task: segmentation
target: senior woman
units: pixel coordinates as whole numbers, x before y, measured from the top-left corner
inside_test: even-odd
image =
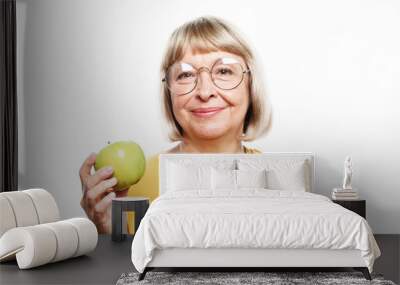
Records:
[[[170,140],[180,142],[165,153],[259,153],[260,151],[243,146],[243,141],[251,141],[266,133],[271,125],[271,111],[256,64],[254,55],[249,46],[228,23],[213,17],[202,17],[186,23],[174,31],[169,40],[161,67],[162,81],[162,94],[163,110],[171,129],[169,136]],[[100,233],[111,233],[111,200],[116,196],[148,196],[152,202],[159,194],[158,183],[158,155],[148,158],[145,174],[141,180],[130,188],[116,194],[112,189],[117,181],[112,176],[112,172],[101,169],[91,176],[90,171],[94,164],[96,154],[92,154],[83,163],[80,170],[83,195],[80,204],[90,219],[95,223]]]

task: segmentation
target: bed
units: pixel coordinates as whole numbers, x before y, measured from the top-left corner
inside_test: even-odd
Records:
[[[265,153],[258,154],[160,154],[160,196],[153,202],[139,226],[132,243],[132,262],[140,274],[139,280],[143,279],[148,271],[155,268],[190,267],[232,267],[242,271],[246,268],[295,267],[350,267],[362,271],[366,279],[370,279],[374,261],[381,254],[369,226],[364,218],[334,203],[327,197],[314,193],[315,175],[314,157],[312,153]]]

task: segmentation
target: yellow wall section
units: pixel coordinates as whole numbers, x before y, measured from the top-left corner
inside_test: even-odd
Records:
[[[137,196],[148,197],[152,201],[159,196],[159,155],[151,156],[146,162],[146,166],[144,175],[138,183],[130,187],[128,192],[128,196]]]
[[[130,187],[128,191],[128,196],[135,196],[148,197],[152,203],[152,201],[159,196],[159,154],[152,156],[146,161],[146,167],[144,175],[138,183]],[[134,232],[133,222],[134,220],[134,212],[129,212],[127,217],[128,223],[128,233],[133,234]]]

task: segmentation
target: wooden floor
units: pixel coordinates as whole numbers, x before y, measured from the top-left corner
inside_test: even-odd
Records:
[[[381,251],[381,256],[376,261],[374,267],[374,272],[383,274],[386,279],[391,280],[397,284],[400,284],[400,234],[393,235],[383,234],[374,234],[375,238],[378,244]]]

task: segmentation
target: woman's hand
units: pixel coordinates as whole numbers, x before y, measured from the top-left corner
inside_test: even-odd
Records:
[[[128,188],[122,191],[114,192],[114,187],[117,183],[117,178],[112,177],[113,171],[112,167],[104,167],[100,169],[93,174],[91,174],[91,170],[94,165],[96,157],[96,153],[92,153],[83,163],[79,171],[82,188],[82,196],[80,204],[85,211],[89,219],[93,221],[96,226],[99,233],[111,233],[111,209],[112,199],[116,197],[127,196]]]

